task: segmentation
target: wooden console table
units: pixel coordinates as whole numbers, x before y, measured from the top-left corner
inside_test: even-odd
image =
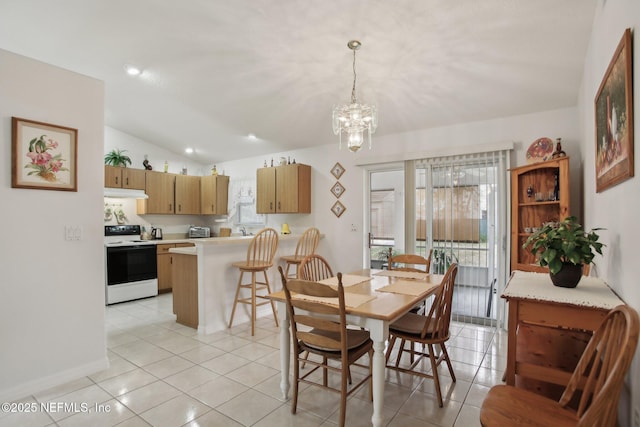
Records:
[[[607,285],[604,281],[598,278],[583,277],[575,289],[557,287],[552,284],[548,273],[541,273],[514,271],[502,295],[509,302],[508,329],[508,346],[506,375],[506,383],[527,389],[558,400],[567,383],[590,337],[599,326],[609,310],[624,303]]]

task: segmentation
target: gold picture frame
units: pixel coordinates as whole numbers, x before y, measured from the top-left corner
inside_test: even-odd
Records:
[[[338,218],[346,211],[346,207],[339,201],[336,201],[332,207],[331,210]]]
[[[77,129],[14,117],[12,117],[12,188],[67,191],[77,192]]]
[[[332,187],[330,190],[333,195],[337,198],[340,198],[346,189],[340,182],[336,182]]]
[[[632,46],[631,29],[626,29],[609,65],[595,98],[595,160],[596,192],[601,192],[633,176],[634,170],[633,92],[632,83]]]
[[[339,178],[344,174],[345,170],[343,166],[338,162],[332,167],[331,171],[332,175],[337,179],[341,179]]]

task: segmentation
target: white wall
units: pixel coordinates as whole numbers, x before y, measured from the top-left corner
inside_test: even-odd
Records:
[[[0,402],[20,398],[36,391],[98,371],[107,366],[104,326],[104,265],[103,232],[100,218],[102,211],[104,86],[102,82],[5,51],[0,49],[0,130],[3,140],[1,156],[0,197],[3,201],[2,216],[3,227],[0,248],[0,269],[2,273],[0,305]],[[78,192],[11,189],[11,116],[70,127],[78,129]],[[83,232],[81,241],[64,241],[64,225],[81,226]]]
[[[267,215],[267,225],[279,230],[282,223],[286,221],[296,233],[311,225],[316,226],[328,237],[321,242],[319,250],[334,267],[334,271],[350,271],[362,268],[368,230],[363,230],[366,208],[363,204],[365,191],[364,187],[366,168],[355,165],[367,161],[379,162],[369,168],[381,167],[385,163],[413,156],[435,155],[452,147],[465,147],[507,141],[515,142],[512,165],[525,164],[526,149],[536,139],[543,136],[563,138],[563,149],[571,156],[572,180],[572,205],[580,207],[580,143],[576,107],[552,111],[518,116],[391,136],[373,138],[373,149],[364,148],[359,152],[354,154],[345,149],[339,150],[337,140],[323,146],[289,152],[275,153],[271,156],[257,157],[222,163],[219,167],[224,168],[231,180],[255,180],[256,169],[263,166],[265,160],[269,163],[272,156],[276,160],[281,156],[295,158],[297,162],[312,165],[312,213],[292,215],[281,214]],[[336,180],[329,171],[337,161],[347,170],[339,180],[346,190],[340,199],[347,209],[339,219],[329,210],[337,198],[329,191]],[[355,225],[356,231],[351,231],[351,224]]]
[[[637,213],[640,208],[640,179],[634,177],[600,193],[595,192],[595,144],[594,99],[615,50],[626,28],[636,31],[640,26],[640,3],[636,0],[600,0],[595,13],[593,30],[586,58],[579,102],[580,120],[581,150],[583,162],[585,226],[590,227],[603,227],[607,229],[599,233],[606,245],[604,258],[596,260],[598,276],[603,277],[619,296],[636,310],[640,310],[640,266],[637,249],[640,236]],[[634,402],[636,410],[640,412],[640,350],[637,349],[621,404],[620,425],[631,425],[632,413],[631,402]],[[640,43],[636,32],[633,36],[633,67],[635,148],[634,162],[637,176],[640,167],[638,150],[640,122],[640,68],[637,63],[640,56]]]

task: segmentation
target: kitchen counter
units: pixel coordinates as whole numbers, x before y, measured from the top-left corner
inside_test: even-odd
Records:
[[[227,328],[240,272],[231,263],[246,259],[248,246],[254,236],[232,236],[207,238],[187,239],[189,243],[195,244],[195,252],[197,256],[197,280],[198,332],[208,334]],[[279,261],[280,256],[294,254],[300,234],[279,235],[278,249],[274,259],[274,267],[267,272],[272,291],[276,291],[282,288],[280,276],[277,270],[277,265],[285,265]],[[237,308],[234,320],[234,324],[238,325],[250,319],[249,307],[242,305]],[[271,308],[268,304],[258,308],[257,317],[271,312]]]
[[[196,256],[197,254],[196,248],[195,246],[192,246],[188,247],[179,247],[167,249],[169,253],[173,253],[187,255],[191,255]]]

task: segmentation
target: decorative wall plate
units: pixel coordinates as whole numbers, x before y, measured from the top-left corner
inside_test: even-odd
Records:
[[[336,201],[332,207],[331,210],[338,218],[343,214],[346,209],[346,208],[340,201]]]
[[[341,198],[340,197],[344,192],[346,189],[339,183],[341,182],[336,182],[330,190],[333,195],[337,198]]]
[[[535,163],[543,161],[550,160],[552,156],[554,150],[553,146],[553,142],[549,137],[544,137],[536,140],[530,145],[526,153],[527,163]]]
[[[333,166],[333,167],[331,170],[332,175],[337,179],[338,179],[342,176],[345,171],[345,170],[342,165],[338,162]]]

